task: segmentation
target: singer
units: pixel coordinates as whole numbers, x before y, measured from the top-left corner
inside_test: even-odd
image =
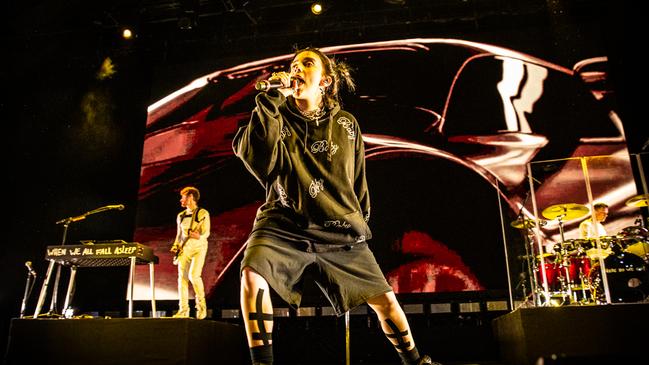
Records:
[[[267,80],[269,85],[282,85],[276,88],[270,87],[256,96],[256,106],[249,121],[241,125],[233,141],[234,152],[266,190],[266,201],[258,210],[241,265],[241,307],[253,364],[273,364],[272,325],[273,305],[268,291],[271,287],[292,307],[300,305],[304,273],[307,267],[339,316],[365,302],[377,313],[383,331],[406,365],[434,364],[429,356],[420,356],[405,315],[368,246],[371,233],[368,223],[370,218],[370,199],[365,173],[365,160],[363,139],[355,117],[341,108],[339,89],[345,85],[352,92],[355,86],[346,64],[329,57],[316,48],[297,51],[288,71],[275,73]]]

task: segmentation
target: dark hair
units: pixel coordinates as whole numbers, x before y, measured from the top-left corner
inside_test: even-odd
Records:
[[[339,94],[342,84],[348,91],[353,92],[355,89],[355,84],[351,74],[351,68],[347,63],[340,61],[328,56],[317,48],[308,47],[302,49],[296,50],[294,54],[296,56],[301,53],[309,51],[315,53],[320,59],[322,64],[323,64],[325,76],[331,77],[332,81],[330,85],[325,88],[324,97],[324,103],[328,108],[332,108],[336,103],[341,104]]]
[[[198,202],[200,198],[200,193],[198,189],[197,188],[190,186],[188,186],[181,189],[180,194],[183,195],[192,195],[194,199],[195,202]]]
[[[593,207],[595,210],[599,210],[604,208],[608,208],[609,206],[607,204],[603,203],[597,203],[593,205]]]

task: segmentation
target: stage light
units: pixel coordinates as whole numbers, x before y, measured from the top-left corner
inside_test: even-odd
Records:
[[[424,305],[422,304],[403,304],[402,307],[403,311],[408,314],[423,314],[424,312]]]
[[[434,314],[439,313],[452,313],[452,308],[451,303],[434,303],[430,304],[430,313]]]
[[[276,317],[288,317],[290,316],[290,312],[289,308],[273,308],[273,316]]]
[[[69,307],[65,309],[63,313],[63,317],[67,319],[70,319],[74,317],[74,308],[70,307]]]
[[[241,314],[239,309],[222,309],[221,312],[221,318],[229,318],[231,319],[236,318],[240,318]]]
[[[504,311],[508,310],[508,302],[506,301],[487,301],[486,304],[487,311]]]
[[[298,307],[296,313],[298,317],[311,317],[316,316],[316,308],[314,307]]]
[[[189,30],[193,29],[193,23],[191,18],[187,16],[184,16],[178,19],[178,25],[179,29],[184,30]]]
[[[125,40],[129,40],[133,38],[133,34],[132,30],[128,28],[124,28],[122,31],[122,36]]]
[[[316,15],[317,15],[321,14],[323,10],[323,6],[320,3],[316,2],[311,5],[311,12]]]
[[[459,303],[459,312],[462,313],[477,313],[481,311],[479,302],[466,302],[464,303]]]
[[[197,27],[198,23],[198,15],[196,11],[190,10],[185,10],[179,15],[177,23],[179,29],[184,30],[191,30]]]

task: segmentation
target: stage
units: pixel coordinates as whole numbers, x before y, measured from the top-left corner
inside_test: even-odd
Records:
[[[646,333],[649,326],[649,303],[627,303],[610,305],[519,308],[511,312],[469,313],[421,313],[408,315],[419,349],[445,364],[537,365],[540,358],[547,364],[636,363],[646,356]],[[87,319],[13,319],[5,361],[7,365],[28,363],[39,364],[189,364],[249,364],[248,350],[245,343],[245,333],[239,319],[207,320],[160,318]],[[276,364],[345,364],[345,330],[344,317],[327,316],[305,317],[279,317],[275,317],[274,344]],[[350,316],[350,351],[352,364],[398,364],[398,358],[380,330],[375,315],[368,313],[356,313]]]
[[[114,364],[126,365],[207,364],[250,364],[243,328],[235,318],[230,321],[160,318],[116,318],[108,319],[12,319],[9,344],[5,359],[6,365],[23,364],[99,365]],[[496,317],[496,313],[467,313],[459,316],[452,314],[410,314],[411,328],[421,349],[446,365],[455,364],[499,364],[496,343],[493,337],[489,318]],[[275,364],[320,364],[324,365],[345,364],[345,317],[325,316],[307,317],[275,317],[273,337]],[[381,331],[375,315],[366,313],[354,313],[350,318],[350,351],[352,364],[378,365],[399,363],[398,356]]]

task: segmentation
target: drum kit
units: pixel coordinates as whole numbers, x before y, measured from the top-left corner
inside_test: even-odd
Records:
[[[635,302],[649,300],[649,231],[642,224],[642,220],[636,221],[639,225],[625,227],[617,235],[583,239],[564,239],[563,223],[584,217],[590,212],[587,206],[573,203],[551,205],[542,211],[543,217],[550,221],[554,220],[558,222],[561,241],[553,246],[550,252],[539,254],[528,254],[524,256],[531,281],[532,293],[535,299],[535,305],[576,305],[603,304],[619,302]],[[543,220],[518,219],[510,223],[513,228],[526,231],[526,252],[528,243],[534,252],[538,251],[533,249],[533,227],[548,224]],[[647,207],[649,194],[634,196],[626,201],[626,205],[632,207]],[[609,293],[608,299],[605,292]]]

